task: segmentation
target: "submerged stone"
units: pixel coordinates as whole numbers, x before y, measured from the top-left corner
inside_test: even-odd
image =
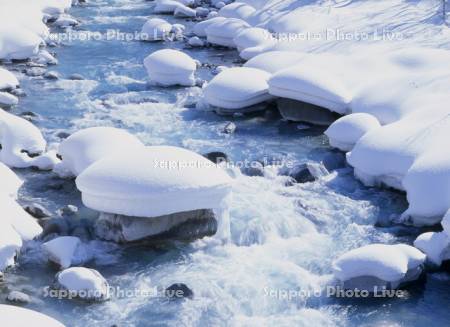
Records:
[[[192,299],[194,295],[193,291],[185,284],[183,283],[175,283],[167,288],[165,291],[165,295],[168,299],[172,300],[176,300],[185,298]]]
[[[277,105],[281,115],[285,119],[290,121],[312,123],[310,124],[321,125],[327,126],[330,125],[341,116],[338,114],[327,109],[311,104],[304,102],[291,99],[283,98],[277,99]]]

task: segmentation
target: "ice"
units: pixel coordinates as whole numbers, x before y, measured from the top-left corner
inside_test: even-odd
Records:
[[[0,315],[2,322],[6,323],[11,326],[31,326],[31,325],[39,327],[64,327],[64,325],[56,320],[50,317],[39,312],[17,306],[0,304]]]
[[[234,18],[226,18],[228,19],[218,21],[211,24],[205,28],[205,30],[207,37],[207,41],[212,44],[226,47],[235,48],[236,46],[233,40],[235,36],[245,29],[250,27],[250,25],[244,21],[240,19]]]
[[[364,136],[367,133],[380,127],[381,125],[375,117],[369,114],[361,113],[355,113],[343,117],[334,122],[325,132],[329,139],[330,145],[343,151],[351,151],[360,138]]]
[[[196,62],[188,55],[178,50],[166,49],[162,49],[154,52],[145,58],[144,64],[150,79],[150,82],[157,85],[166,86],[176,85],[193,86],[195,82],[194,74],[196,70]]]
[[[231,179],[223,170],[202,156],[185,149],[167,146],[152,146],[134,151],[130,151],[125,155],[110,156],[95,163],[85,170],[76,180],[77,187],[82,193],[83,203],[88,207],[98,211],[140,217],[155,217],[179,212],[202,209],[220,208],[224,200],[230,192]]]
[[[213,78],[209,84],[205,87],[204,91],[205,99],[209,104],[220,108],[233,109],[239,109],[254,105],[271,99],[272,97],[268,92],[268,86],[267,81],[270,77],[270,74],[264,71],[255,68],[239,67],[224,70]]]
[[[71,135],[60,144],[58,152],[62,157],[62,167],[57,167],[57,171],[65,175],[64,171],[74,176],[77,176],[93,163],[105,157],[116,154],[126,155],[127,151],[142,147],[143,149],[143,144],[134,136],[125,130],[111,127],[90,127],[92,128],[83,129]]]
[[[72,267],[64,270],[57,274],[56,278],[57,282],[56,287],[57,289],[66,290],[76,294],[81,300],[95,300],[99,301],[108,299],[110,295],[109,292],[109,285],[102,275],[97,270],[81,267]]]
[[[407,275],[408,271],[415,269],[424,263],[425,259],[425,255],[413,247],[401,244],[394,245],[376,244],[373,244],[352,250],[342,255],[333,263],[334,275],[341,281],[345,282],[355,278],[364,277],[374,277],[384,281],[398,283]]]
[[[16,199],[19,188],[23,185],[23,181],[7,166],[0,162],[0,179],[2,182],[0,188],[0,198],[5,194],[10,197]]]
[[[234,2],[227,5],[226,5],[219,10],[219,16],[221,16],[227,18],[236,18],[244,20],[248,20],[255,11],[255,7],[254,9],[251,5],[237,1],[239,2]]]

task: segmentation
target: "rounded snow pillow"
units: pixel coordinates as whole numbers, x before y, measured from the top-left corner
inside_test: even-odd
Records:
[[[141,29],[141,39],[145,41],[153,41],[164,40],[168,36],[171,31],[172,25],[163,19],[157,18],[148,19]]]
[[[441,222],[441,224],[446,234],[448,234],[450,237],[450,209],[449,209],[444,216]]]
[[[207,37],[208,42],[212,44],[228,47],[234,48],[235,44],[233,40],[235,36],[243,30],[250,27],[250,25],[244,21],[240,19],[234,18],[228,18],[223,21],[216,22],[210,25],[205,29]]]
[[[209,104],[220,108],[233,109],[239,109],[254,105],[273,98],[268,92],[268,86],[267,82],[270,77],[269,73],[255,68],[235,67],[223,71],[214,77],[204,90],[205,99]]]
[[[59,153],[62,157],[62,164],[72,175],[77,176],[93,163],[104,157],[114,154],[126,155],[127,151],[144,146],[137,138],[126,131],[121,129],[110,127],[93,127],[78,131],[70,136],[61,143],[59,147]]]
[[[78,298],[85,300],[107,300],[109,297],[109,285],[102,275],[97,270],[81,267],[72,267],[59,272],[56,277],[56,288],[62,290],[67,290],[72,293]]]
[[[216,23],[225,21],[227,19],[224,17],[213,17],[215,18],[208,19],[204,21],[195,24],[193,30],[196,35],[200,37],[205,37],[207,36],[206,31],[207,28],[211,25]]]
[[[450,259],[449,255],[450,239],[446,232],[427,232],[418,236],[414,242],[414,246],[426,254],[428,260],[437,265],[440,266],[443,260],[447,260]]]
[[[237,18],[239,19],[246,20],[257,10],[251,6],[247,4],[240,2],[235,2],[230,4],[226,5],[220,9],[218,14],[223,17],[230,18]]]
[[[0,272],[11,266],[15,265],[15,259],[20,250],[22,246],[22,240],[20,236],[7,220],[0,223]]]
[[[169,49],[162,49],[154,52],[145,58],[144,63],[148,73],[151,82],[157,85],[167,86],[176,85],[180,85],[191,86],[195,84],[194,74],[196,70],[196,62],[188,55],[180,51]]]
[[[10,197],[15,198],[17,197],[17,193],[20,187],[22,186],[23,182],[11,169],[2,163],[0,161],[0,179],[2,184],[0,187],[0,196],[6,195]]]
[[[102,212],[141,217],[153,217],[200,209],[210,209],[220,207],[224,198],[229,194],[231,186],[231,180],[224,170],[199,154],[182,148],[167,146],[151,146],[129,153],[125,156],[111,156],[96,162],[83,172],[76,180],[76,185],[82,193],[82,200],[87,207]]]
[[[11,322],[10,326],[23,327],[27,326],[48,327],[64,327],[64,325],[56,320],[50,317],[38,312],[28,309],[22,308],[17,306],[0,304],[0,317],[3,322]]]
[[[76,257],[77,248],[78,250],[81,244],[81,240],[77,237],[71,236],[62,236],[54,239],[43,244],[42,243],[42,247],[47,254],[50,261],[54,262],[58,265],[63,269],[70,267],[74,264],[80,263],[83,261]]]
[[[301,101],[319,106],[341,114],[347,113],[352,98],[352,94],[343,84],[339,77],[325,69],[312,65],[300,63],[296,66],[279,71],[269,80],[269,92],[273,95]]]
[[[12,73],[5,69],[0,67],[0,90],[17,88],[19,86],[19,82],[16,76]]]
[[[156,0],[155,2],[155,6],[153,10],[153,13],[164,14],[173,14],[177,8],[181,5],[182,5],[179,1],[171,0]]]
[[[355,113],[341,118],[335,121],[325,132],[329,139],[331,146],[347,152],[351,150],[361,137],[372,130],[379,128],[381,125],[375,117],[369,114],[361,113]]]
[[[306,54],[290,51],[269,51],[258,55],[254,57],[245,63],[243,67],[248,67],[260,69],[272,74],[282,70],[293,66],[299,63],[302,59],[306,57]]]
[[[235,36],[233,40],[239,52],[249,47],[250,48],[260,46],[268,46],[273,45],[276,41],[272,35],[268,30],[261,28],[255,27],[251,27],[241,31],[240,33]]]
[[[349,251],[338,258],[333,264],[334,275],[341,281],[346,281],[353,278],[369,276],[378,278],[385,281],[394,282],[401,280],[406,274],[408,270],[416,268],[424,263],[426,256],[421,252],[413,247],[402,244],[393,245],[377,244],[372,244]]]

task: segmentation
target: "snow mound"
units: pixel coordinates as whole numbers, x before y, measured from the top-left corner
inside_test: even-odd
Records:
[[[227,18],[234,18],[241,19],[247,21],[255,11],[255,8],[245,3],[239,2],[234,2],[226,5],[219,10],[218,15]]]
[[[0,179],[1,183],[0,190],[0,197],[6,195],[10,197],[15,199],[17,197],[17,193],[20,187],[22,186],[23,182],[9,167],[0,162]]]
[[[93,163],[109,155],[118,154],[126,155],[127,151],[142,147],[144,146],[136,137],[124,130],[111,127],[93,127],[78,131],[70,136],[61,143],[59,147],[59,153],[62,157],[62,164],[64,169],[74,176],[77,176]],[[61,166],[56,169],[60,170]]]
[[[12,73],[5,69],[1,67],[0,68],[0,90],[10,89],[14,89],[18,87],[19,86],[19,82],[16,76]]]
[[[268,30],[261,28],[255,27],[251,27],[241,31],[241,32],[234,37],[233,41],[237,48],[240,53],[241,58],[248,60],[272,47],[272,46],[276,44],[276,40]]]
[[[155,2],[155,6],[153,10],[154,14],[173,14],[177,8],[178,8],[185,5],[180,1],[170,0],[156,0]]]
[[[155,41],[164,40],[168,36],[172,29],[172,25],[163,19],[157,18],[151,18],[146,21],[141,30],[141,36],[142,40],[147,41]]]
[[[154,52],[145,58],[144,63],[148,73],[151,82],[157,85],[166,86],[176,85],[193,86],[195,82],[194,74],[196,70],[196,62],[188,55],[180,51],[169,49],[162,49]]]
[[[413,247],[402,244],[392,245],[376,244],[372,244],[349,251],[338,258],[333,264],[333,268],[335,277],[342,282],[349,282],[357,278],[361,278],[372,277],[379,280],[391,283],[391,287],[395,288],[407,278],[409,279],[408,273],[419,269],[424,262],[426,257],[423,253]]]
[[[0,272],[11,266],[15,265],[15,258],[19,252],[22,246],[22,240],[20,236],[12,226],[6,222],[2,222],[0,225]]]
[[[196,35],[200,37],[207,37],[206,30],[210,25],[215,24],[221,22],[223,22],[227,19],[223,17],[215,17],[198,23],[194,25],[193,30]]]
[[[100,301],[109,299],[109,285],[102,275],[97,270],[80,267],[72,267],[59,272],[56,276],[56,283],[55,287],[58,289],[67,290],[73,294],[78,298],[89,301],[95,300],[96,301]]]
[[[76,180],[76,185],[82,193],[83,203],[88,207],[98,211],[138,217],[155,217],[180,212],[201,209],[220,208],[226,196],[230,193],[231,179],[223,170],[202,156],[185,149],[167,146],[153,146],[128,153],[126,157],[121,155],[111,156],[98,161],[85,170]]]
[[[233,109],[239,109],[254,105],[271,99],[272,97],[268,92],[268,86],[267,82],[270,77],[269,73],[255,68],[237,67],[224,70],[213,78],[209,84],[205,87],[204,91],[205,99],[209,104],[220,108]]]
[[[73,265],[82,263],[85,256],[84,255],[82,259],[80,256],[81,246],[81,241],[78,237],[68,236],[64,236],[62,237],[58,237],[50,241],[43,244],[42,246],[45,252],[47,253],[49,260],[55,263],[63,269],[65,269]]]
[[[207,36],[207,41],[212,44],[226,47],[235,48],[235,44],[233,40],[236,35],[245,29],[250,27],[250,25],[244,21],[240,19],[234,18],[227,18],[226,20],[220,21],[215,22],[206,27],[205,31]]]
[[[0,105],[6,107],[17,105],[19,101],[17,97],[9,93],[5,92],[0,92]]]
[[[325,132],[329,139],[330,145],[341,150],[346,152],[351,150],[361,137],[367,133],[380,127],[380,124],[376,118],[370,114],[360,113],[355,113],[341,118],[334,122]]]
[[[284,69],[291,67],[295,65],[307,55],[298,52],[286,51],[269,51],[254,57],[245,63],[243,67],[255,68],[263,70],[269,73],[274,74]]]
[[[51,327],[64,327],[64,325],[56,320],[39,312],[17,306],[0,304],[0,316],[2,321],[6,323],[10,323],[11,326],[22,327],[26,326]]]
[[[418,236],[414,242],[414,246],[426,254],[428,260],[436,265],[440,266],[444,260],[450,260],[450,239],[445,232],[428,232]]]

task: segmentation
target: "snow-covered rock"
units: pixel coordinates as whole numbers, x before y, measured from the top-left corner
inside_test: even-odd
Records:
[[[250,27],[250,25],[244,21],[240,19],[234,18],[226,18],[228,19],[216,21],[205,28],[208,43],[226,47],[235,48],[236,46],[233,40],[236,35],[245,29]]]
[[[137,138],[126,131],[121,129],[110,127],[93,127],[78,131],[70,136],[61,143],[58,151],[62,158],[62,167],[57,167],[55,172],[61,172],[62,176],[70,174],[76,177],[93,163],[107,156],[115,154],[120,154],[126,156],[127,151],[137,149],[144,146]]]
[[[20,236],[12,226],[7,222],[2,222],[0,225],[0,271],[2,271],[9,267],[14,265],[16,257],[22,246],[22,240]]]
[[[251,27],[241,31],[241,32],[234,37],[233,41],[237,48],[240,53],[241,58],[248,60],[270,49],[274,45],[276,44],[276,40],[268,30],[262,28],[256,27]]]
[[[153,11],[156,14],[173,14],[178,7],[183,6],[181,2],[173,0],[155,0],[155,5]]]
[[[227,19],[223,17],[214,17],[195,24],[193,30],[196,35],[200,37],[207,37],[206,30],[210,25],[225,21]]]
[[[224,6],[220,9],[218,15],[227,18],[236,18],[244,20],[248,20],[255,11],[255,8],[245,3],[239,2],[234,2]]]
[[[199,37],[195,36],[190,38],[189,37],[188,43],[190,46],[195,47],[203,47],[205,45],[203,41]]]
[[[187,18],[191,18],[196,17],[196,12],[195,10],[184,5],[180,4],[175,10],[174,12],[174,16],[176,17]]]
[[[239,109],[251,106],[271,99],[272,97],[268,92],[268,86],[267,82],[270,77],[269,73],[255,68],[237,67],[224,70],[213,78],[209,84],[204,89],[205,100],[211,105],[221,108],[232,109]]]
[[[17,78],[14,74],[7,70],[1,67],[0,68],[0,90],[14,89],[18,87],[19,86],[19,82]]]
[[[9,93],[5,92],[0,92],[0,106],[7,107],[13,106],[18,104],[19,101],[17,97]]]
[[[55,327],[64,327],[64,325],[56,320],[39,312],[24,308],[12,305],[8,305],[0,304],[0,316],[2,322],[7,323],[11,326],[24,327],[24,326]]]
[[[418,278],[422,272],[422,266],[425,261],[426,256],[421,252],[413,247],[402,244],[393,245],[375,244],[365,246],[349,251],[338,258],[333,264],[334,276],[342,283],[344,288],[366,290],[373,292],[375,287],[386,287],[392,289],[399,287],[403,283],[412,281]]]
[[[426,254],[428,260],[434,264],[440,266],[444,260],[450,260],[450,238],[447,233],[443,232],[428,232],[420,235],[417,238],[414,242],[414,246]]]
[[[154,52],[145,58],[144,63],[148,73],[151,82],[157,85],[166,86],[176,85],[193,86],[195,83],[195,79],[194,74],[196,70],[196,62],[188,55],[180,51],[169,49],[162,49]]]
[[[355,113],[341,118],[334,122],[325,132],[329,139],[330,145],[343,151],[351,151],[354,146],[362,136],[371,131],[380,127],[380,124],[376,118],[370,114],[360,113]]]
[[[169,214],[200,209],[208,209],[221,207],[225,197],[230,193],[230,187],[231,179],[223,170],[199,154],[181,148],[166,146],[153,146],[129,153],[125,156],[120,155],[110,156],[98,161],[85,170],[76,180],[77,187],[82,193],[82,200],[87,207],[102,212],[141,217],[156,217]]]
[[[60,272],[56,275],[56,279],[54,287],[59,290],[66,290],[70,292],[71,296],[88,301],[101,301],[108,300],[110,295],[109,292],[109,284],[99,272],[95,270],[82,267],[71,267]]]
[[[288,51],[268,51],[256,56],[252,58],[244,64],[244,67],[247,67],[260,69],[272,74],[274,74],[284,69],[289,68],[296,65],[300,60],[307,55],[298,52]]]
[[[12,198],[16,198],[17,197],[17,193],[19,189],[23,184],[23,181],[8,167],[2,163],[0,161],[0,180],[2,181],[2,185],[0,187],[0,197],[4,195],[6,195]]]
[[[146,21],[141,30],[141,39],[145,41],[158,41],[163,40],[168,37],[172,29],[172,25],[165,20],[160,18],[151,18]]]
[[[49,260],[55,263],[63,269],[65,269],[73,265],[77,265],[83,263],[87,257],[85,249],[82,245],[81,241],[78,237],[70,236],[62,236],[45,243],[42,246],[44,250],[48,256]]]

